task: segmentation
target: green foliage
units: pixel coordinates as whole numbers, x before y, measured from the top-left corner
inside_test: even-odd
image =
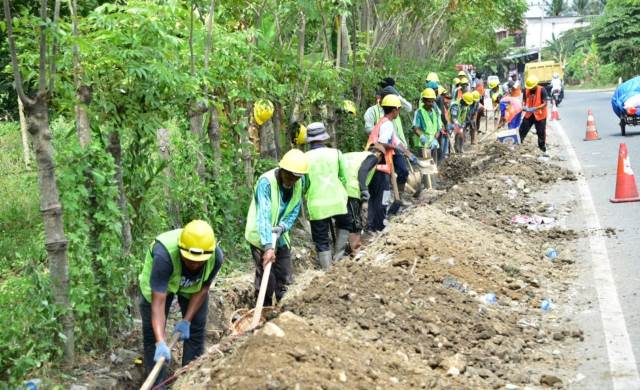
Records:
[[[598,21],[595,25],[593,30],[594,40],[597,44],[603,59],[604,57],[609,62],[618,64],[622,72],[621,76],[627,78],[636,75],[640,66],[640,2],[636,1],[617,1],[607,5],[605,13]]]

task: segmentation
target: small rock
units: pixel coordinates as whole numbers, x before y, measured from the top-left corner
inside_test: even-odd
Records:
[[[436,336],[440,334],[440,328],[436,325],[432,323],[427,323],[427,325],[426,326],[429,334]]]
[[[447,375],[456,377],[460,375],[460,371],[455,367],[448,368]]]
[[[88,388],[84,385],[72,384],[69,390],[88,390]]]
[[[347,381],[347,377],[345,372],[343,371],[342,370],[339,374],[339,378],[340,382],[346,383],[345,382]]]
[[[273,323],[271,322],[267,322],[264,326],[262,330],[262,333],[267,336],[272,336],[281,338],[285,336],[285,332],[279,327]]]
[[[448,374],[453,367],[459,374],[464,372],[466,368],[466,362],[463,355],[458,353],[454,355],[446,358],[441,361],[439,365],[447,371]]]
[[[552,387],[556,385],[557,383],[562,384],[562,380],[555,376],[546,374],[541,376],[540,380],[540,384]]]
[[[555,332],[553,335],[553,340],[558,341],[563,341],[565,337],[565,335],[561,332]]]
[[[278,320],[282,322],[292,321],[296,322],[305,323],[305,320],[301,317],[295,314],[290,311],[286,311],[284,312],[278,316]]]
[[[395,377],[390,377],[390,379],[389,379],[392,384],[397,384],[399,383],[399,379]]]
[[[387,311],[385,314],[385,318],[389,320],[394,320],[392,319],[396,318],[396,314],[391,311]]]
[[[508,383],[510,384],[505,385],[505,389],[510,390],[515,390],[519,388],[519,387],[513,384]]]

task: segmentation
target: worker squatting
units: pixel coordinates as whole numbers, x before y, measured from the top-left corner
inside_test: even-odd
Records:
[[[247,216],[245,234],[255,266],[255,284],[257,293],[267,264],[271,264],[264,305],[271,306],[282,299],[292,281],[291,230],[301,211],[303,197],[306,204],[319,267],[326,272],[336,260],[359,252],[362,230],[376,232],[384,229],[387,212],[395,211],[389,205],[391,184],[402,194],[407,182],[409,165],[419,162],[409,147],[407,136],[411,135],[415,151],[422,152],[423,157],[440,162],[453,152],[462,154],[467,134],[471,144],[475,143],[483,108],[484,86],[479,80],[474,80],[477,88],[471,92],[467,72],[460,72],[449,89],[441,85],[437,74],[431,72],[426,79],[426,85],[414,114],[411,131],[405,133],[399,115],[401,109],[411,112],[414,107],[396,90],[394,79],[384,78],[376,95],[376,103],[367,109],[364,115],[365,128],[369,138],[362,152],[344,153],[327,145],[330,137],[323,123],[297,124],[293,140],[298,145],[307,145],[307,152],[294,148],[283,156],[277,167],[262,174],[257,180]],[[159,234],[148,250],[139,280],[145,366],[148,372],[161,357],[170,362],[171,354],[165,331],[166,321],[173,298],[177,297],[182,316],[174,331],[184,343],[182,365],[186,364],[203,353],[208,306],[209,289],[224,262],[224,255],[216,240],[212,227],[205,221],[195,219],[182,228]],[[508,123],[509,127],[520,126],[520,135],[523,139],[531,127],[536,126],[540,149],[545,152],[546,94],[533,78],[527,80],[523,106],[520,100],[520,87],[512,79],[503,88],[493,75],[488,81],[489,95],[495,106],[501,106],[500,125]],[[253,115],[256,124],[261,125],[271,118],[274,106],[262,100],[255,105]],[[355,104],[345,100],[344,111],[356,115]],[[368,206],[366,221],[362,221],[361,215],[364,204]],[[331,239],[331,224],[336,226],[335,243]],[[395,199],[393,203],[406,205],[402,199]],[[159,384],[164,376],[163,371],[155,382]]]

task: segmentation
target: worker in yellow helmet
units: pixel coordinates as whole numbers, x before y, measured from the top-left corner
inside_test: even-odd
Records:
[[[546,129],[547,107],[547,94],[546,89],[538,84],[539,82],[536,76],[530,75],[525,82],[524,106],[523,110],[525,113],[519,131],[521,142],[523,142],[531,127],[535,126],[538,139],[538,147],[546,157]]]
[[[471,130],[470,135],[471,144],[474,145],[476,144],[476,135],[479,131],[480,118],[484,113],[484,108],[480,101],[481,101],[480,91],[475,90],[471,92],[473,98],[473,102],[469,109],[468,118],[469,126]]]
[[[303,189],[303,177],[309,170],[309,163],[305,154],[298,149],[291,149],[281,159],[278,167],[263,173],[257,181],[247,216],[245,231],[245,239],[250,245],[251,253],[256,267],[255,276],[255,291],[257,297],[265,266],[269,263],[273,263],[263,304],[270,307],[273,303],[273,295],[278,302],[283,298],[288,286],[292,281],[293,267],[290,254],[290,238],[289,234],[300,212]],[[273,234],[278,238],[273,243]]]
[[[436,103],[436,91],[430,88],[426,88],[421,94],[422,102],[422,106],[414,113],[413,129],[416,136],[419,137],[419,145],[423,148],[430,148],[434,161],[437,161],[437,151],[440,145],[437,139],[438,132],[443,128],[443,124],[440,111]]]
[[[453,126],[453,130],[455,134],[454,147],[456,153],[463,153],[463,147],[465,140],[465,130],[470,130],[468,121],[467,120],[470,108],[473,103],[473,94],[470,92],[465,92],[460,100],[452,102],[450,108],[450,116]]]
[[[144,364],[148,375],[156,362],[163,357],[167,363],[171,361],[171,353],[166,341],[167,337],[165,332],[166,320],[174,298],[177,297],[183,319],[176,324],[174,333],[179,333],[179,339],[184,341],[182,365],[186,365],[204,352],[209,290],[224,261],[223,251],[217,245],[213,230],[207,222],[200,220],[195,220],[188,223],[184,228],[172,230],[158,235],[146,253],[143,269],[138,278],[141,295],[139,306],[142,319],[142,329],[144,349]],[[159,383],[165,378],[165,367],[155,382]]]

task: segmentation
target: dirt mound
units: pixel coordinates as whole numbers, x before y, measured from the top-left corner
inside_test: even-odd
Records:
[[[289,311],[255,334],[233,340],[233,347],[223,347],[229,340],[211,348],[174,386],[179,389],[208,388],[337,388],[420,388],[455,389],[500,388],[508,384],[531,385],[550,372],[556,376],[560,357],[552,353],[565,338],[582,338],[582,333],[540,309],[541,302],[553,292],[562,290],[572,266],[570,262],[552,261],[544,257],[544,249],[551,243],[562,253],[562,230],[530,229],[511,223],[512,215],[539,213],[548,218],[555,212],[552,206],[536,201],[532,192],[557,180],[573,178],[570,173],[527,154],[527,145],[517,153],[503,145],[492,145],[475,153],[448,161],[440,170],[450,182],[457,181],[450,190],[433,198],[426,194],[422,203],[393,218],[383,233],[373,236],[358,259],[348,259],[337,264],[328,272],[304,281],[305,288],[292,290],[284,303],[284,309]],[[472,179],[448,169],[478,173]]]

